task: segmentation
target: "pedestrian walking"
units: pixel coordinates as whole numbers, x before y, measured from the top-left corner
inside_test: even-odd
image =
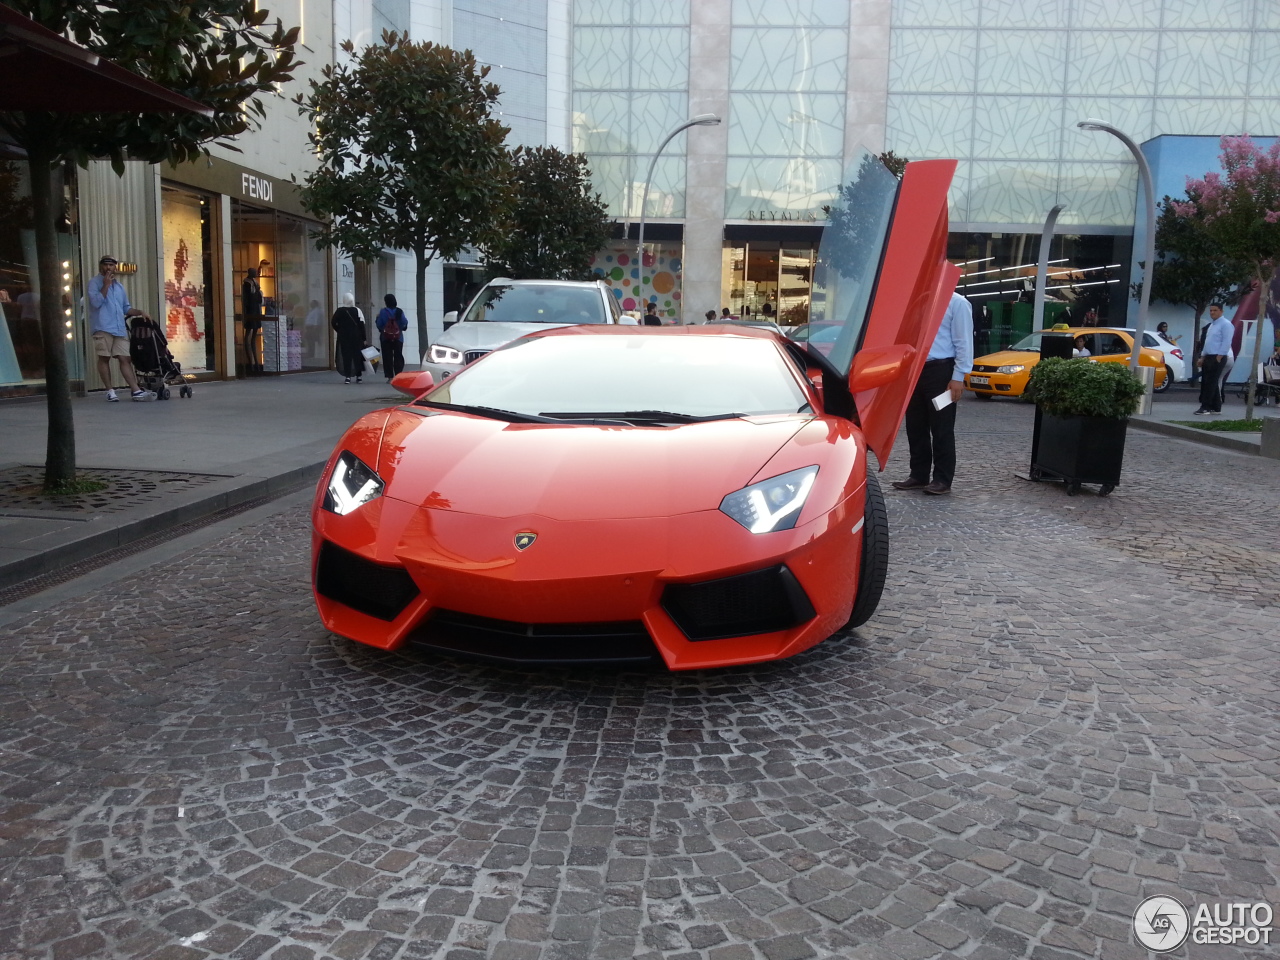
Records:
[[[1201,371],[1201,384],[1198,409],[1194,411],[1194,415],[1205,415],[1220,414],[1223,402],[1223,388],[1229,360],[1232,354],[1233,324],[1224,316],[1221,304],[1214,303],[1209,306],[1211,322],[1206,331],[1203,350],[1197,363]]]
[[[365,362],[361,351],[369,345],[363,315],[355,305],[354,295],[348,291],[342,295],[343,305],[336,310],[331,320],[331,326],[336,331],[338,371],[344,376],[344,383],[350,384],[354,377],[356,383],[361,383]]]
[[[964,376],[973,370],[973,323],[971,306],[965,298],[953,292],[950,302],[907,407],[905,420],[910,452],[910,472],[907,479],[893,482],[892,487],[901,490],[919,490],[932,495],[944,495],[950,492],[956,465],[954,430],[957,403],[963,394]]]
[[[384,297],[384,307],[374,321],[379,333],[384,376],[389,381],[404,369],[403,347],[404,333],[408,327],[407,317],[398,306],[396,296],[387,293]]]
[[[134,401],[156,400],[156,392],[140,389],[130,357],[128,330],[125,318],[133,316],[148,317],[143,311],[132,306],[117,274],[118,261],[113,256],[105,255],[99,260],[99,274],[89,280],[87,287],[90,321],[99,375],[107,389],[106,401],[119,402],[113,384],[111,359],[115,359]]]

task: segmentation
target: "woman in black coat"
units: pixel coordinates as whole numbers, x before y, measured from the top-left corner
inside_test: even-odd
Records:
[[[367,336],[363,318],[355,306],[354,295],[348,292],[343,294],[343,305],[336,310],[331,320],[331,324],[337,335],[336,359],[339,372],[344,376],[344,383],[350,383],[353,376],[357,383],[361,383],[365,362],[361,351],[368,345]]]

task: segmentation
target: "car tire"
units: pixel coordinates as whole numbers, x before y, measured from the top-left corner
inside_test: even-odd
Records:
[[[1153,393],[1162,393],[1167,391],[1174,382],[1174,376],[1172,368],[1165,364],[1166,379],[1161,387],[1153,387]]]
[[[864,624],[875,613],[881,598],[887,574],[889,559],[889,537],[887,511],[883,494],[876,476],[868,472],[866,482],[862,547],[857,591],[851,615],[844,628],[855,628]]]

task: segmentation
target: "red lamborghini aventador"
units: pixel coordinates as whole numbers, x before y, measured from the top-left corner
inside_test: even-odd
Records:
[[[603,325],[559,328],[513,341],[435,387],[427,374],[402,373],[395,383],[416,400],[362,417],[343,437],[326,467],[313,508],[314,592],[323,623],[339,635],[388,650],[407,644],[512,662],[621,662],[659,659],[672,669],[707,668],[788,657],[872,616],[881,595],[887,563],[888,521],[867,453],[885,460],[958,274],[946,261],[946,198],[954,161],[910,163],[901,183],[868,156],[847,178],[823,241],[814,283],[812,321],[843,327],[819,352],[770,332],[734,326],[638,327]]]

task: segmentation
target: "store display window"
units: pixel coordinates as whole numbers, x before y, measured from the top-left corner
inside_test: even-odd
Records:
[[[161,208],[163,253],[162,262],[165,304],[165,333],[170,351],[185,373],[214,373],[217,367],[213,266],[213,201],[209,196],[166,184],[162,188]]]

